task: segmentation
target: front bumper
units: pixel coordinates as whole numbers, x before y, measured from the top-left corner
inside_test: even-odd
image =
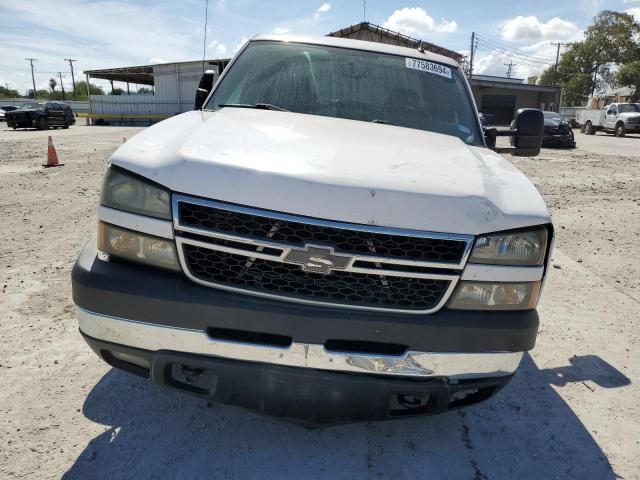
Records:
[[[112,366],[149,379],[156,384],[166,386],[219,403],[235,405],[266,415],[280,418],[307,426],[322,426],[352,422],[393,419],[436,414],[477,403],[491,397],[510,381],[511,375],[488,378],[463,380],[452,382],[444,378],[417,378],[386,377],[245,362],[209,356],[193,355],[169,351],[149,351],[105,342],[83,335],[86,341],[96,353]],[[145,367],[134,365],[131,361],[142,363]]]
[[[106,262],[99,260],[93,241],[83,250],[72,272],[73,296],[78,309],[80,330],[94,350],[112,366],[150,377],[157,382],[223,402],[256,408],[264,413],[277,414],[278,397],[284,409],[281,416],[316,421],[304,416],[304,404],[311,402],[324,423],[334,411],[336,421],[364,419],[354,413],[350,405],[368,404],[371,389],[387,400],[376,403],[376,415],[365,408],[366,418],[388,418],[396,415],[389,406],[391,392],[413,392],[405,386],[412,385],[430,404],[419,401],[412,414],[437,413],[460,403],[453,395],[460,384],[473,393],[466,396],[464,404],[482,400],[506,384],[517,368],[523,352],[534,347],[539,319],[535,311],[501,312],[458,311],[443,309],[432,315],[367,312],[294,304],[233,293],[197,285],[183,275],[124,263]],[[210,386],[200,390],[188,389],[165,374],[168,364],[184,365],[188,371],[208,370]],[[289,376],[294,389],[274,390],[270,385],[286,383]],[[321,413],[315,397],[332,407]],[[326,401],[324,391],[332,393],[341,402]],[[239,378],[227,372],[240,372],[247,377]],[[369,385],[361,391],[354,386],[360,384]],[[249,389],[251,399],[244,398]],[[334,388],[326,386],[335,380]]]

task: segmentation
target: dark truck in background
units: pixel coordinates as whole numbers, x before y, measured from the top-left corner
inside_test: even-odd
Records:
[[[19,128],[35,128],[39,130],[46,130],[51,127],[68,129],[70,125],[75,124],[75,119],[71,107],[67,104],[61,102],[51,101],[46,102],[33,102],[25,104],[17,109],[10,112],[6,112],[5,117],[7,122],[7,126],[14,129]]]

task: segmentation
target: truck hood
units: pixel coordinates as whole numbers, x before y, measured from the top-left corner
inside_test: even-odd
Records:
[[[636,112],[628,112],[624,113],[620,113],[618,116],[618,118],[624,121],[627,121],[632,118],[640,118],[640,113]]]
[[[110,162],[161,184],[176,192],[265,209],[331,220],[398,228],[465,234],[476,234],[548,223],[549,214],[538,192],[528,179],[508,161],[486,148],[468,146],[456,137],[388,125],[285,112],[229,108],[214,112],[193,111],[173,117],[143,131],[122,145],[112,156]]]

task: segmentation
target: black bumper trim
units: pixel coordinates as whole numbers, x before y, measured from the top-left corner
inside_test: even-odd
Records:
[[[113,367],[150,379],[154,383],[170,387],[214,402],[241,407],[264,415],[276,417],[308,426],[322,426],[362,421],[384,420],[435,414],[481,402],[494,395],[510,381],[513,375],[493,378],[466,380],[451,384],[445,378],[418,379],[347,373],[272,365],[166,351],[152,352],[101,341],[83,334],[84,339],[95,352]],[[128,359],[142,359],[152,368],[148,369],[117,359],[126,353]]]
[[[534,347],[539,321],[536,310],[505,312],[468,311],[443,309],[430,315],[367,312],[294,304],[227,292],[194,284],[183,275],[132,264],[100,261],[97,257],[95,242],[88,242],[72,271],[73,301],[80,307],[93,312],[155,324],[202,330],[210,328],[230,329],[291,337],[295,343],[325,344],[329,340],[346,340],[366,342],[378,342],[403,345],[414,351],[471,353],[528,351]]]

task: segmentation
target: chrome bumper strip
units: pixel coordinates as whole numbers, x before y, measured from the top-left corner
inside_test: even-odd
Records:
[[[290,347],[283,348],[236,342],[213,340],[204,331],[157,325],[103,315],[78,308],[77,313],[80,329],[85,334],[96,339],[151,351],[164,350],[270,364],[326,370],[373,374],[415,377],[447,377],[451,379],[494,377],[512,374],[518,368],[523,352],[469,353],[436,353],[411,351],[399,356],[335,352],[326,350],[323,345],[315,344],[293,343]]]

